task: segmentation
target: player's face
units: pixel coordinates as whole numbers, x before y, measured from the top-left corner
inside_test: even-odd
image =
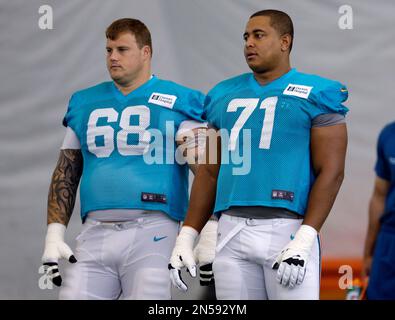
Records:
[[[145,63],[149,57],[147,54],[147,46],[139,48],[134,35],[128,32],[120,34],[115,40],[107,39],[106,49],[107,51],[107,67],[112,79],[119,84],[126,85],[136,79],[142,71]]]
[[[282,51],[281,50],[281,37],[277,31],[277,30],[270,26],[270,17],[262,16],[254,17],[249,20],[246,26],[245,32],[243,36],[245,42],[244,51],[245,58],[248,65],[254,72],[259,73],[267,72],[276,68],[281,60]]]

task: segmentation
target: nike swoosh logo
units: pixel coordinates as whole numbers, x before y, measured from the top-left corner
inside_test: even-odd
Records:
[[[156,235],[153,240],[156,242],[161,240],[167,238],[167,236],[160,237],[156,237]]]

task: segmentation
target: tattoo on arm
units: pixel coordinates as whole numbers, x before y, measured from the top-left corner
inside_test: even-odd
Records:
[[[58,162],[52,176],[52,180],[50,185],[48,197],[48,202],[47,223],[60,223],[67,226],[68,223],[72,214],[75,202],[79,181],[82,174],[82,166],[83,162],[81,150],[77,149],[64,149],[66,150],[61,150]]]

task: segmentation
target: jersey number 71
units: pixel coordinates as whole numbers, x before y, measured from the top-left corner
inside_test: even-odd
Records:
[[[229,106],[228,104],[227,112],[235,112],[239,108],[244,108],[236,122],[231,130],[228,148],[229,151],[234,151],[236,147],[236,144],[240,131],[253,112],[256,108],[259,102],[259,98],[255,98],[241,99],[237,98],[230,101]],[[265,115],[261,132],[261,136],[259,146],[260,149],[270,149],[274,120],[276,106],[278,101],[278,97],[268,97],[262,101],[260,105],[260,109],[266,109]]]

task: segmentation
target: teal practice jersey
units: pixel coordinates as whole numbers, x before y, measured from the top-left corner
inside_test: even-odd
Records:
[[[215,211],[218,214],[233,206],[259,206],[284,208],[304,216],[310,190],[315,178],[312,166],[310,147],[310,132],[312,125],[312,119],[320,115],[338,113],[344,115],[349,111],[342,103],[348,98],[347,88],[340,83],[314,75],[304,74],[292,69],[288,73],[262,87],[255,79],[252,73],[244,74],[224,81],[215,86],[207,95],[205,105],[205,119],[221,132],[221,164],[217,184]]]
[[[204,95],[199,92],[153,76],[150,80],[126,96],[119,91],[113,82],[105,82],[98,85],[75,93],[70,100],[63,124],[72,128],[80,140],[83,159],[83,170],[80,187],[81,215],[83,222],[89,211],[111,209],[138,209],[163,211],[176,220],[183,220],[188,206],[188,165],[176,159],[177,146],[174,138],[181,123],[187,120],[202,121]]]

